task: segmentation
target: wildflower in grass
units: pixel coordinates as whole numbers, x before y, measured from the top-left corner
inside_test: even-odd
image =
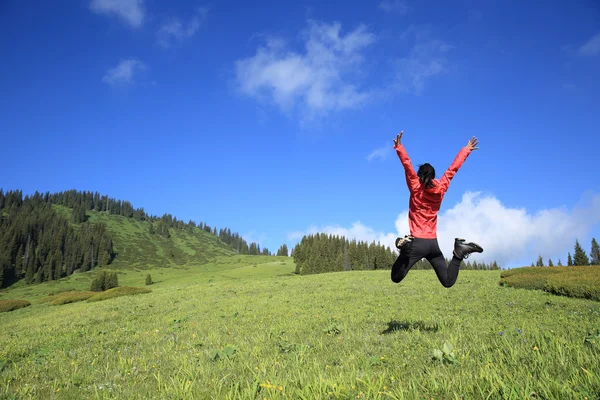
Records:
[[[501,331],[497,333],[501,336],[505,335],[504,334],[504,333],[505,332]]]
[[[534,346],[533,351],[538,351],[539,350],[537,346]]]
[[[516,331],[519,335],[520,334],[522,333],[521,329],[516,329]]]

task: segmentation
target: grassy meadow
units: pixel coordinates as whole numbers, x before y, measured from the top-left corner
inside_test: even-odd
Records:
[[[42,398],[47,399],[331,399],[451,399],[492,398],[599,399],[600,394],[600,302],[499,285],[500,271],[462,271],[454,288],[443,289],[432,271],[411,271],[402,284],[392,284],[388,271],[362,271],[296,276],[292,259],[280,257],[240,256],[220,256],[210,264],[138,270],[118,270],[120,286],[150,287],[151,292],[90,303],[85,301],[56,306],[47,300],[49,295],[68,290],[87,291],[95,272],[76,274],[60,281],[28,286],[18,286],[0,292],[0,300],[19,299],[31,301],[31,306],[0,314],[0,399]],[[144,286],[146,274],[150,273],[155,284]]]

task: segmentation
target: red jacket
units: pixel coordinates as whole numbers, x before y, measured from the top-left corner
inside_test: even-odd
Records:
[[[416,172],[413,168],[409,157],[403,145],[400,144],[394,148],[404,167],[406,176],[406,181],[410,192],[409,209],[409,226],[411,235],[417,238],[424,238],[431,239],[437,237],[437,215],[443,199],[453,177],[472,151],[467,147],[462,148],[448,169],[439,180],[435,179],[432,182],[434,187],[430,188],[422,187]]]

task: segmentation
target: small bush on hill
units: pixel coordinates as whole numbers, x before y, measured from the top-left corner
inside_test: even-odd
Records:
[[[30,302],[26,300],[0,300],[0,312],[7,312],[15,310],[26,307],[31,305],[31,302]]]
[[[97,292],[105,291],[114,288],[118,287],[118,277],[116,272],[109,273],[109,272],[102,270],[96,276],[92,282],[90,287],[90,291]]]
[[[57,305],[62,305],[76,302],[86,300],[95,295],[97,293],[89,290],[85,292],[70,292],[64,293],[54,297],[52,300],[52,304]]]
[[[151,293],[150,289],[139,287],[131,287],[125,286],[123,287],[113,288],[103,292],[98,293],[91,297],[86,301],[92,302],[105,300],[117,297],[132,295],[147,293]]]
[[[150,274],[147,274],[145,284],[148,285],[152,285],[152,279]]]

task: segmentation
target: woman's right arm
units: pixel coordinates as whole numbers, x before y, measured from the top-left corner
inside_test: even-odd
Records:
[[[404,168],[405,172],[407,185],[411,193],[418,189],[420,184],[419,179],[411,163],[411,161],[404,147],[401,143],[401,139],[403,135],[403,130],[397,136],[397,137],[394,141],[394,147],[401,162]]]

